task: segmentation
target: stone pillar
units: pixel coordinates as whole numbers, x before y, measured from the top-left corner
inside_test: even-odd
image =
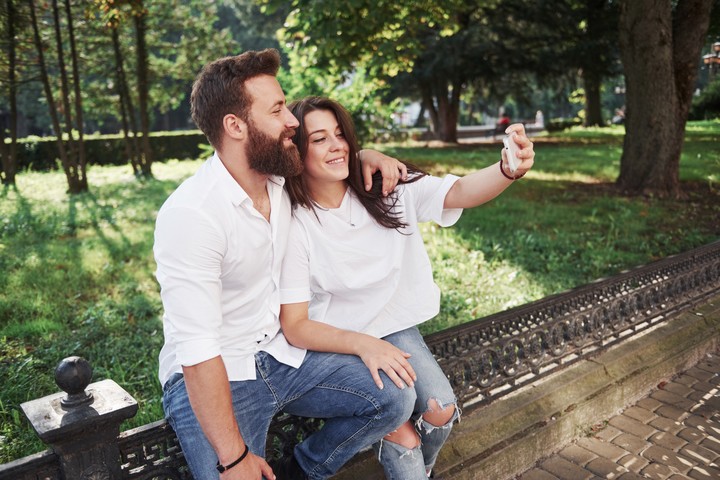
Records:
[[[65,479],[82,480],[108,480],[121,478],[121,467],[118,439],[121,422],[136,415],[138,403],[123,389],[112,380],[105,380],[91,384],[92,370],[88,362],[80,357],[68,357],[59,364],[55,372],[56,383],[64,391],[21,404],[22,409],[40,438],[58,455]]]

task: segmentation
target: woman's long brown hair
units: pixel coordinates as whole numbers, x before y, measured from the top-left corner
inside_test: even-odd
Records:
[[[337,102],[324,97],[311,96],[291,103],[288,107],[300,123],[296,134],[293,139],[304,162],[308,149],[308,137],[305,125],[305,118],[311,111],[322,110],[333,112],[349,146],[349,174],[346,180],[349,187],[376,222],[387,228],[399,229],[407,226],[401,219],[402,212],[398,212],[394,208],[398,200],[398,192],[395,190],[386,197],[382,197],[382,177],[379,171],[373,175],[373,182],[371,191],[365,191],[361,165],[358,155],[360,150],[352,118],[345,108]],[[303,174],[295,177],[286,178],[286,187],[293,205],[300,205],[315,211],[317,205],[311,197]],[[408,180],[399,183],[411,183],[428,174],[411,164],[406,164],[408,169]]]

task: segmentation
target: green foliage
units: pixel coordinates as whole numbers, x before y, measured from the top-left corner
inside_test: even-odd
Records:
[[[189,94],[189,88],[198,72],[203,65],[219,57],[235,53],[238,47],[237,42],[233,39],[229,28],[220,29],[215,26],[218,21],[218,8],[216,3],[202,0],[185,0],[181,2],[162,2],[146,1],[145,5],[148,10],[148,43],[151,52],[150,63],[152,74],[156,79],[151,85],[150,97],[153,101],[153,106],[163,113],[179,106]]]
[[[325,96],[337,100],[351,113],[360,139],[367,141],[377,138],[379,131],[388,129],[392,127],[391,114],[396,110],[397,102],[382,103],[380,93],[382,88],[382,82],[371,79],[365,68],[360,67],[347,79],[342,75],[324,71],[311,63],[308,57],[300,54],[295,50],[288,48],[285,52],[288,58],[289,70],[281,70],[278,76],[289,101],[313,95]]]
[[[216,3],[197,0],[186,0],[182,2],[122,1],[97,0],[74,7],[73,17],[77,45],[79,50],[85,126],[91,131],[99,129],[120,129],[119,97],[117,90],[116,65],[111,42],[111,28],[116,27],[120,34],[123,65],[136,111],[138,104],[136,44],[136,39],[133,19],[137,9],[143,7],[146,14],[150,77],[150,114],[164,113],[179,106],[189,94],[189,87],[201,66],[211,60],[237,51],[237,45],[228,28],[217,28],[218,10]],[[24,65],[23,76],[27,80],[20,87],[20,111],[26,114],[32,126],[49,134],[52,130],[44,112],[35,112],[39,104],[47,112],[47,103],[38,78],[36,52],[24,47],[19,52],[19,64]],[[53,43],[51,9],[42,7],[39,11],[43,41]],[[46,49],[45,54],[50,70],[54,99],[59,99],[59,86],[54,49]],[[31,43],[29,28],[18,32],[16,42],[21,46]],[[64,48],[68,51],[66,26],[62,18]],[[14,2],[24,9],[28,9],[23,2]]]
[[[138,182],[126,166],[91,166],[88,172],[92,193],[68,196],[62,172],[22,172],[16,186],[0,189],[0,329],[0,438],[0,464],[44,449],[20,411],[20,403],[57,392],[51,373],[60,360],[71,355],[83,355],[94,368],[94,382],[111,377],[139,401],[139,414],[122,427],[128,429],[162,418],[160,387],[157,380],[157,356],[162,344],[161,307],[152,252],[154,220],[161,204],[180,182],[198,168],[199,161],[171,161],[154,165],[155,178]],[[442,313],[421,327],[426,334],[571,288],[720,238],[720,190],[715,172],[720,171],[720,121],[690,123],[681,164],[681,178],[688,197],[681,200],[618,196],[611,186],[618,173],[623,127],[603,129],[571,129],[557,136],[537,139],[535,169],[486,206],[465,211],[457,226],[443,229],[426,223],[421,229],[442,294]],[[468,145],[452,148],[405,146],[383,147],[384,152],[425,167],[438,175],[449,172],[463,175],[498,161],[499,145]]]
[[[532,84],[538,82],[544,87],[560,88],[573,83],[579,70],[598,79],[618,71],[616,40],[617,6],[614,2],[585,2],[574,0],[555,2],[527,2],[518,0],[462,2],[457,0],[374,2],[363,0],[351,2],[344,8],[336,8],[332,3],[294,0],[281,37],[305,65],[333,74],[346,74],[362,68],[391,87],[386,98],[420,99],[429,113],[434,133],[444,140],[456,141],[453,126],[457,120],[458,99],[469,86],[481,100],[464,97],[466,102],[482,104],[492,116],[507,98],[524,109],[534,101]],[[265,0],[270,10],[287,6],[287,2]],[[302,70],[290,69],[294,74]]]

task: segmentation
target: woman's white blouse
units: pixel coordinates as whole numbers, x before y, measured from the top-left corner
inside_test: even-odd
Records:
[[[459,219],[463,209],[443,209],[445,197],[458,177],[451,175],[442,178],[426,176],[415,182],[398,186],[398,201],[395,208],[408,226],[399,231],[378,225],[350,190],[347,191],[340,207],[336,209],[315,209],[317,216],[309,209],[298,207],[294,211],[280,282],[280,299],[282,304],[309,302],[309,318],[341,328],[365,333],[378,337],[382,337],[428,320],[439,312],[440,292],[433,280],[431,265],[417,223],[433,220],[441,226],[450,226]]]

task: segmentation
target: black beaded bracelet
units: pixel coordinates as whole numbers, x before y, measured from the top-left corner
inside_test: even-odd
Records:
[[[245,449],[241,456],[238,459],[233,462],[229,464],[224,466],[220,464],[218,460],[216,467],[218,471],[218,472],[222,473],[226,471],[240,463],[247,456],[249,452],[249,448],[247,444],[245,444]]]
[[[500,170],[503,176],[508,179],[513,181],[521,178],[526,174],[524,173],[516,177],[513,177],[507,174],[503,168],[503,163],[501,160],[499,163]]]

